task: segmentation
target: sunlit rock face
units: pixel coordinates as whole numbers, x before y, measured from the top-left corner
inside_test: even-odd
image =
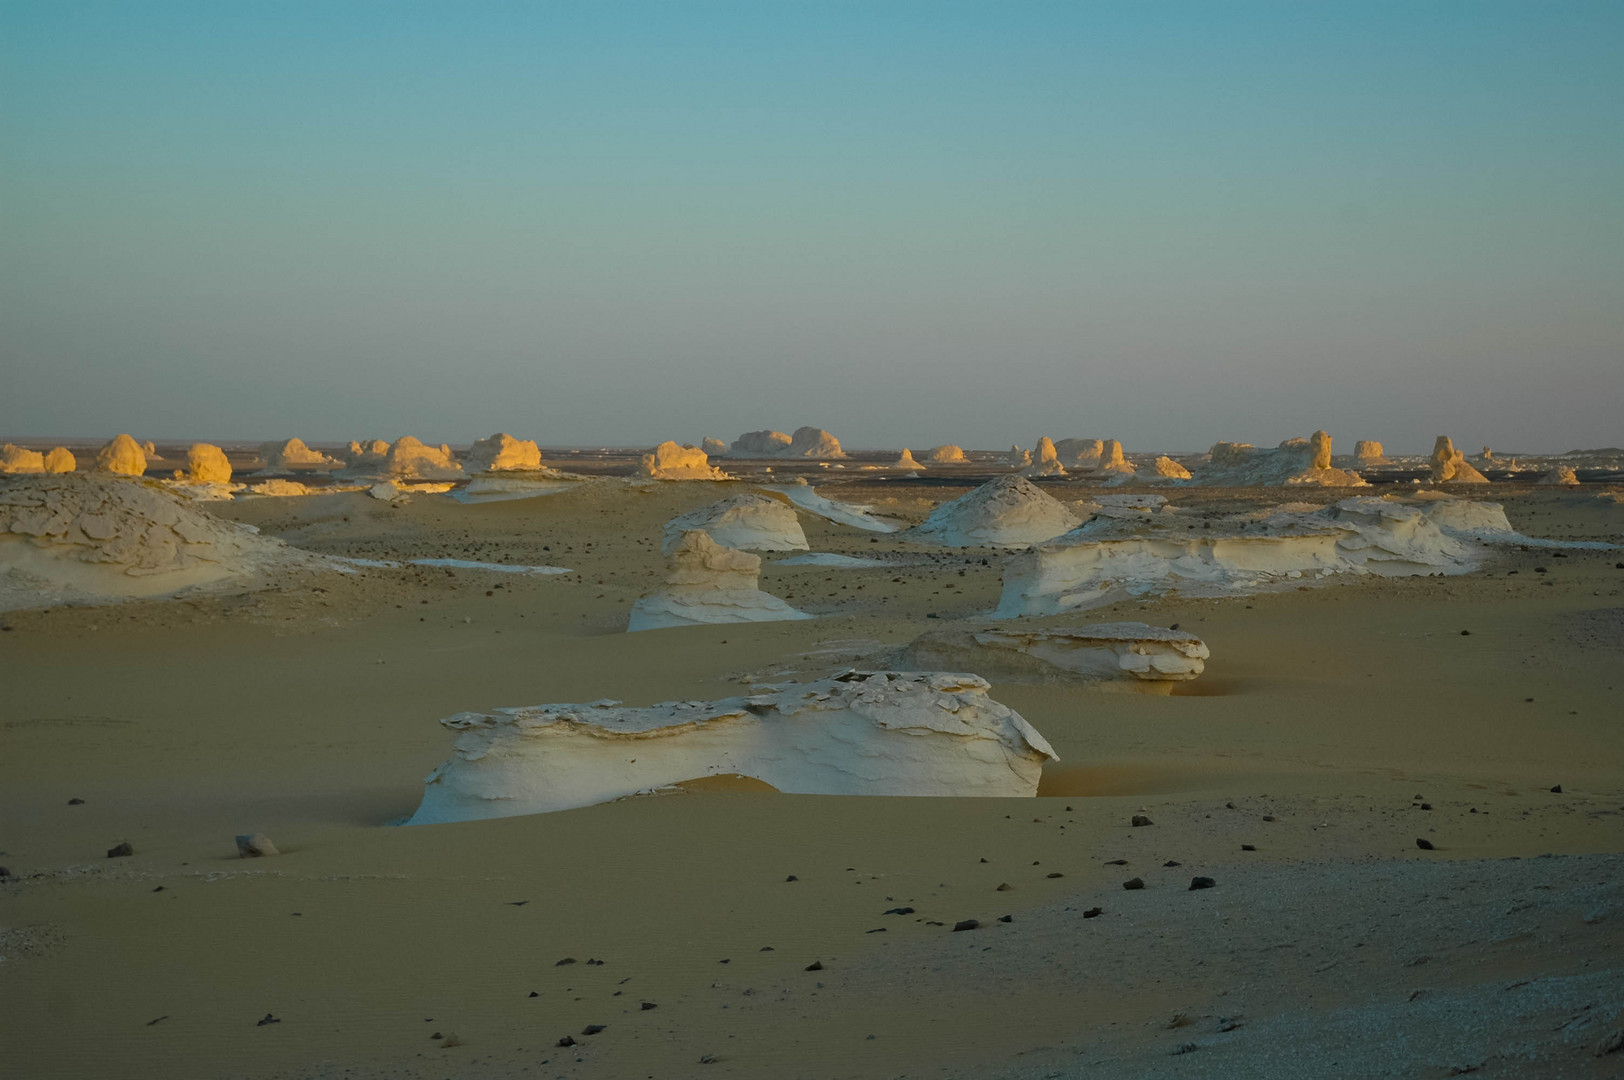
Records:
[[[1284,440],[1275,448],[1263,449],[1244,443],[1219,442],[1211,448],[1207,465],[1196,470],[1194,483],[1209,486],[1291,486],[1302,485],[1360,487],[1369,485],[1357,473],[1331,467],[1332,439],[1325,431],[1317,431],[1309,439],[1295,438]]]
[[[917,471],[923,471],[924,467],[915,459],[908,448],[904,448],[899,457],[892,467],[900,470]]]
[[[142,476],[147,467],[147,454],[129,434],[120,434],[106,444],[97,454],[96,469],[102,472],[128,476]]]
[[[1053,441],[1047,435],[1039,438],[1032,463],[1023,471],[1025,476],[1043,476],[1058,477],[1068,475],[1060,461]]]
[[[1436,437],[1435,446],[1429,461],[1431,468],[1431,478],[1434,483],[1488,483],[1487,478],[1464,459],[1464,454],[1454,448],[1452,441],[1446,434]]]
[[[1099,439],[1067,438],[1056,441],[1054,445],[1058,459],[1064,466],[1086,470],[1092,470],[1098,468],[1105,450],[1104,441]]]
[[[927,452],[926,461],[935,464],[967,464],[969,460],[962,448],[951,444],[945,444],[933,448]]]
[[[1072,627],[951,629],[927,632],[905,646],[881,657],[885,666],[901,670],[963,670],[975,672],[996,683],[1015,682],[1093,681],[1122,683],[1137,689],[1166,693],[1176,683],[1193,680],[1201,674],[1210,655],[1207,645],[1191,633],[1134,622],[1119,622]]]
[[[8,443],[0,448],[0,475],[38,474],[46,472],[46,458],[42,453]]]
[[[472,444],[467,460],[467,466],[472,471],[540,470],[542,466],[541,452],[536,442],[531,440],[520,440],[506,433],[497,433],[486,438],[477,440]]]
[[[268,442],[261,445],[259,452],[261,462],[258,472],[267,476],[332,467],[340,464],[337,460],[311,448],[300,438],[295,437],[277,442]],[[379,462],[387,451],[386,443],[378,456]],[[352,448],[360,445],[352,443]]]
[[[936,508],[922,524],[909,531],[910,538],[951,547],[991,546],[1002,547],[1019,547],[1053,538],[1077,526],[1079,519],[1061,503],[1021,477],[1012,473],[980,486],[960,498]]]
[[[459,713],[440,722],[456,734],[453,755],[427,778],[422,802],[408,824],[430,824],[548,812],[586,806],[687,780],[722,774],[738,774],[758,779],[785,793],[838,795],[1034,797],[1044,762],[1057,759],[1050,745],[1018,713],[988,696],[989,683],[973,674],[849,672],[842,676],[719,701],[670,702],[632,709],[611,701]]]
[[[44,471],[53,474],[73,473],[77,468],[77,461],[74,455],[68,449],[59,446],[54,448],[44,455]]]
[[[195,443],[188,448],[186,476],[195,483],[212,484],[224,484],[230,482],[233,470],[224,452],[220,447],[211,444]]]
[[[666,441],[641,458],[640,475],[646,478],[668,480],[725,480],[730,478],[721,469],[711,466],[706,452],[699,448],[681,445],[673,441]]]
[[[1355,458],[1360,466],[1372,466],[1388,464],[1382,443],[1374,440],[1358,440],[1355,445]]]
[[[809,546],[797,514],[786,502],[761,495],[740,493],[673,519],[664,526],[663,550],[671,554],[687,532],[702,531],[720,546],[742,550],[765,551],[805,551]]]
[[[454,480],[462,477],[463,471],[460,464],[456,463],[448,446],[430,447],[413,436],[403,436],[391,445],[383,463],[383,471],[394,478],[408,480]]]
[[[696,625],[796,620],[813,617],[758,589],[761,557],[717,544],[706,532],[695,530],[682,533],[669,552],[668,567],[663,586],[637,600],[632,607],[627,632]]]

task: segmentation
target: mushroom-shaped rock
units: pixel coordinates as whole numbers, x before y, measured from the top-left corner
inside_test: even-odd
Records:
[[[926,456],[926,460],[933,464],[967,464],[969,460],[962,448],[951,444],[945,444],[931,449]]]
[[[384,469],[391,476],[399,479],[452,480],[460,478],[463,474],[461,466],[452,460],[447,447],[429,447],[413,436],[403,436],[390,446],[384,462]]]
[[[643,455],[640,467],[640,475],[649,478],[667,480],[728,480],[728,475],[720,469],[710,465],[707,454],[701,449],[691,446],[684,446],[672,441],[666,441],[647,454]]]
[[[77,467],[77,461],[73,453],[64,447],[59,446],[54,448],[44,455],[44,472],[54,474],[73,473]]]
[[[786,793],[838,795],[1034,797],[1044,762],[1058,759],[1045,739],[1016,712],[989,697],[989,683],[973,674],[849,672],[837,677],[749,696],[712,701],[670,702],[634,709],[612,701],[459,713],[440,722],[456,735],[452,756],[426,779],[422,802],[408,824],[429,824],[549,812],[596,804],[688,780],[723,774],[744,774]]]
[[[506,433],[496,433],[487,438],[476,440],[472,445],[467,459],[469,469],[475,471],[540,470],[542,466],[541,452],[536,442],[528,440],[520,440]]]
[[[630,632],[677,626],[747,622],[798,620],[813,617],[758,589],[761,560],[758,556],[719,545],[706,532],[696,530],[682,534],[671,548],[664,585],[634,602],[628,626]]]
[[[731,445],[729,449],[730,456],[738,458],[762,458],[782,456],[783,452],[791,445],[793,439],[790,435],[770,429],[743,433]]]
[[[686,533],[700,530],[722,547],[744,550],[773,551],[808,550],[809,546],[796,511],[784,502],[764,495],[739,493],[666,522],[662,549],[668,554],[673,552]]]
[[[339,464],[336,460],[318,451],[312,449],[300,438],[295,437],[284,440],[262,443],[259,452],[261,463],[258,472],[268,475],[291,472],[296,469],[307,470],[318,467],[333,466]],[[352,448],[360,445],[351,443]],[[383,453],[387,452],[386,444]]]
[[[1059,461],[1055,445],[1049,437],[1043,435],[1038,442],[1033,463],[1024,470],[1025,476],[1067,476],[1066,470]]]
[[[882,658],[886,666],[898,670],[971,670],[1000,682],[1042,682],[1075,680],[1111,681],[1136,690],[1167,693],[1175,683],[1194,679],[1202,673],[1210,650],[1196,635],[1135,622],[1122,622],[1063,628],[947,630],[929,632]]]
[[[42,453],[8,443],[0,448],[0,475],[41,474],[46,471],[45,457]]]
[[[232,466],[221,448],[212,444],[196,443],[189,446],[187,458],[188,465],[187,470],[188,478],[197,483],[229,483],[232,475]]]
[[[1010,474],[984,484],[956,500],[937,507],[922,524],[909,531],[910,538],[952,547],[990,546],[1019,547],[1053,538],[1077,526],[1079,520],[1066,506],[1018,475]]]
[[[892,467],[897,469],[923,471],[924,467],[915,459],[908,448],[904,448],[899,457]]]
[[[1434,483],[1487,483],[1488,479],[1466,461],[1463,453],[1455,449],[1448,435],[1441,435],[1436,438],[1434,450],[1429,460],[1431,468],[1431,478]]]
[[[130,476],[140,476],[145,473],[147,466],[147,456],[140,445],[129,434],[120,434],[103,446],[96,457],[96,467],[99,471]]]

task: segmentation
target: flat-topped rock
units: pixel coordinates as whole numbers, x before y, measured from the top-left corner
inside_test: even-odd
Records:
[[[740,494],[731,496],[673,519],[664,525],[662,549],[669,554],[679,542],[684,533],[701,530],[720,546],[742,550],[769,551],[806,551],[809,546],[797,515],[791,507],[778,499],[756,494]]]
[[[987,546],[1018,547],[1053,538],[1075,527],[1079,520],[1067,507],[1020,476],[1011,474],[982,485],[959,498],[936,508],[923,523],[908,531],[909,538],[952,547]]]
[[[1198,678],[1211,652],[1196,634],[1133,622],[1117,622],[1075,627],[951,629],[929,632],[883,658],[885,665],[901,670],[932,669],[972,671],[995,682],[1037,682],[1074,680],[1123,682],[1134,688],[1166,693],[1176,683]]]
[[[640,475],[646,478],[666,480],[708,480],[717,481],[731,479],[728,475],[720,469],[710,465],[707,453],[700,448],[682,445],[672,441],[665,441],[641,458]]]
[[[543,468],[540,448],[534,440],[520,440],[506,433],[500,432],[474,442],[467,457],[467,468],[471,471],[491,472],[520,470],[525,471],[538,471]]]

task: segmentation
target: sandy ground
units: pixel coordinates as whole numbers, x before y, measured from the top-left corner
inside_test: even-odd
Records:
[[[319,552],[376,558],[440,556],[571,567],[551,579],[416,568],[299,577],[263,593],[0,615],[0,908],[0,1077],[937,1077],[1619,1075],[1624,1053],[1595,1054],[1624,1022],[1624,568],[1624,552],[1507,551],[1473,577],[1351,582],[1242,599],[1124,604],[1046,623],[1132,618],[1196,631],[1213,649],[1206,676],[1169,697],[1068,686],[994,686],[1061,754],[1037,800],[817,798],[722,783],[552,815],[410,829],[386,827],[410,813],[451,738],[435,721],[460,710],[612,697],[634,704],[731,695],[743,673],[817,669],[991,609],[1001,581],[996,553],[932,551],[802,516],[814,550],[927,560],[878,570],[766,567],[762,587],[821,617],[804,622],[622,633],[631,601],[659,578],[659,524],[734,489],[732,485],[593,482],[559,496],[470,507],[422,496],[399,508],[354,494],[225,503],[216,510]],[[1624,507],[1596,487],[1560,492],[1495,487],[1516,526],[1535,537],[1619,540]],[[955,489],[822,488],[916,521]],[[265,832],[285,853],[273,860],[238,860],[233,835]],[[1187,504],[1232,509],[1261,493],[1169,492]],[[122,840],[135,856],[104,858]]]

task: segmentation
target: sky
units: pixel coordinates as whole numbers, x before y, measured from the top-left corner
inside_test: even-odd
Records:
[[[1461,446],[1533,451],[1624,444],[1624,3],[1177,3],[750,2],[746,3],[111,3],[0,1],[0,435],[329,440],[407,435],[459,444],[501,430],[548,445],[638,445],[816,424],[855,448],[1032,445],[1040,435],[1120,438],[1129,451],[1201,449],[1220,439],[1264,444],[1326,428],[1344,453],[1361,437],[1418,452],[1446,432]]]

